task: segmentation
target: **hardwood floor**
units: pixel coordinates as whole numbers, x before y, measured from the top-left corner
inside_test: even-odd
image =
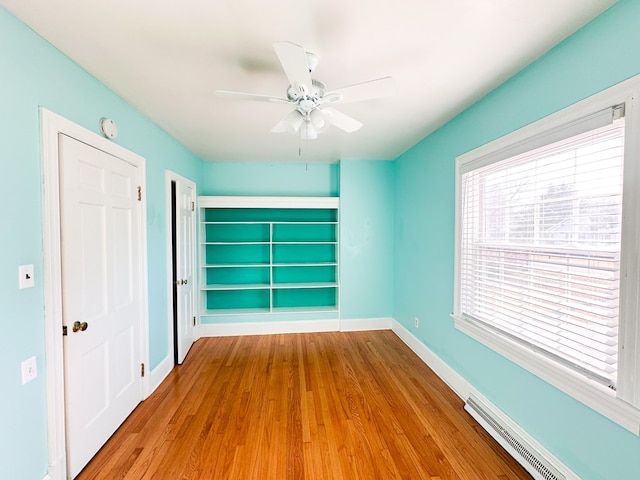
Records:
[[[193,347],[185,363],[174,370],[152,396],[140,405],[76,479],[80,480],[149,479],[185,480],[250,479],[286,480],[303,479],[426,479],[433,480],[528,479],[532,478],[463,410],[463,402],[391,331],[302,334],[201,339]]]

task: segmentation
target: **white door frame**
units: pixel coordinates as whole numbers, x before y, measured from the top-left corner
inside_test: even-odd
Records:
[[[166,220],[167,236],[167,273],[171,272],[173,267],[172,248],[172,205],[171,186],[172,182],[183,183],[191,187],[194,193],[194,202],[197,202],[197,195],[196,184],[192,181],[170,170],[166,170],[165,175]],[[171,280],[168,275],[167,282],[167,294],[168,304],[167,308],[168,316],[168,330],[169,334],[167,351],[171,360],[171,368],[173,368],[174,335],[173,316],[173,285]],[[194,281],[198,276],[196,268],[197,246],[196,228],[197,218],[197,204],[194,214],[194,221],[192,225],[192,238],[195,243],[193,246],[194,250],[192,270],[194,273]],[[198,306],[196,286],[194,284],[193,289],[193,299],[194,313],[197,317]],[[199,320],[193,328],[194,341],[199,338],[198,330]]]
[[[64,134],[110,154],[126,160],[139,167],[143,192],[146,186],[145,159],[106,139],[46,109],[40,107],[41,135],[41,147],[43,182],[43,234],[44,268],[46,380],[49,463],[48,468],[48,475],[51,480],[65,480],[67,476],[66,467],[65,398],[62,326],[62,290],[59,161],[59,134]],[[148,332],[148,284],[146,226],[146,202],[143,194],[141,214],[141,229],[138,241],[140,245],[140,274],[141,310],[142,323],[140,327],[141,356],[145,365],[149,365]],[[146,398],[149,394],[148,374],[142,380],[142,397]]]

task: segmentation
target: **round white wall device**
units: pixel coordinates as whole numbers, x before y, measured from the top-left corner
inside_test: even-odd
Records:
[[[100,129],[103,135],[107,138],[112,139],[116,137],[118,133],[117,127],[114,121],[110,119],[106,118],[100,118]]]

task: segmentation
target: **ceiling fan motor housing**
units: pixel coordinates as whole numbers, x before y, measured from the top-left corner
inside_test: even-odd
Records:
[[[314,79],[312,79],[311,90],[304,84],[289,85],[287,92],[287,98],[292,102],[296,104],[296,110],[300,112],[308,122],[310,112],[318,108],[322,98],[326,91],[326,87],[324,83]]]
[[[290,101],[295,102],[306,99],[315,101],[317,104],[326,91],[326,85],[318,80],[312,79],[312,83],[311,88],[303,84],[289,85],[287,91],[287,97]]]

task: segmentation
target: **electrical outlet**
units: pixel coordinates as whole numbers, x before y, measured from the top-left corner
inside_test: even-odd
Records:
[[[34,287],[34,265],[23,265],[18,267],[20,268],[18,273],[19,277],[19,289],[30,288]]]
[[[36,357],[34,356],[26,360],[21,363],[22,384],[26,384],[28,382],[36,378],[37,374]]]
[[[419,328],[419,319],[416,315],[416,317],[414,317],[414,324],[415,328]]]

